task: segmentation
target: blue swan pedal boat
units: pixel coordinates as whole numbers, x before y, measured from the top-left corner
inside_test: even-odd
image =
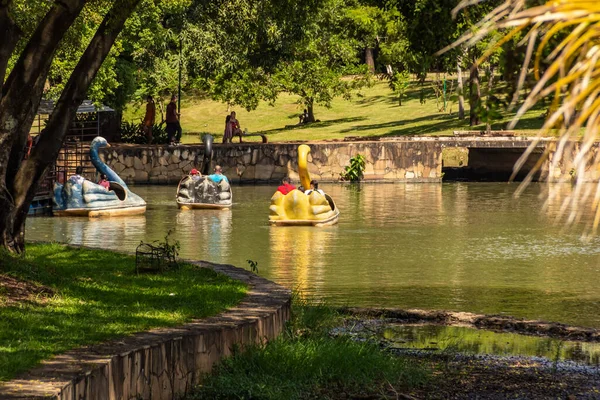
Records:
[[[53,194],[53,214],[57,216],[81,216],[94,217],[128,215],[138,215],[146,212],[146,202],[139,196],[130,191],[126,183],[110,168],[99,159],[98,148],[110,146],[105,139],[99,136],[92,141],[90,148],[90,158],[92,163],[100,173],[105,174],[110,183],[109,190],[100,185],[88,180],[78,183],[68,178],[65,184],[55,183]]]

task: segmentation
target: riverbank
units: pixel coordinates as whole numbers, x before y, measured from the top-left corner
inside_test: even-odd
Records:
[[[290,325],[282,337],[273,342],[233,356],[215,370],[188,400],[242,398],[281,399],[414,399],[498,399],[515,398],[538,399],[596,399],[600,397],[600,367],[536,357],[516,356],[475,355],[449,350],[434,353],[431,349],[411,350],[391,347],[388,341],[376,334],[376,326],[388,321],[363,319],[358,314],[354,315],[319,304],[307,304],[296,299],[292,307],[292,316]],[[358,329],[364,335],[348,335]]]
[[[46,359],[74,348],[103,342],[153,328],[180,325],[193,319],[215,315],[239,303],[246,294],[247,288],[245,284],[211,270],[182,262],[179,269],[157,274],[135,274],[135,257],[113,252],[70,247],[54,243],[50,244],[28,244],[25,257],[15,258],[7,254],[0,255],[0,320],[0,381],[6,381],[35,366]]]

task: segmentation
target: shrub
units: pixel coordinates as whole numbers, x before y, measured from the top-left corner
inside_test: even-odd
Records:
[[[350,159],[350,165],[345,167],[345,169],[340,175],[340,179],[347,181],[356,182],[360,181],[363,177],[363,173],[365,168],[365,158],[362,154],[358,154]]]
[[[146,144],[147,140],[146,135],[142,128],[142,123],[132,122],[122,122],[120,129],[120,135],[122,143],[141,144]],[[154,124],[152,129],[153,141],[154,144],[166,144],[168,143],[166,130],[162,123],[160,124]]]

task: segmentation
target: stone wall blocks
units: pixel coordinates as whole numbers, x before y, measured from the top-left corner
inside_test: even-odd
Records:
[[[141,159],[140,161],[140,158],[136,157],[133,160],[133,166],[136,170],[140,170],[144,169],[144,165],[147,163],[143,163]]]

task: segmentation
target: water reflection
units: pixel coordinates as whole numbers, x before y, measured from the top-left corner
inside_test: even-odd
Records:
[[[543,199],[548,189],[546,185],[531,185],[518,199],[513,196],[517,186],[503,183],[458,183],[454,184],[369,184],[360,186],[328,185],[324,188],[335,200],[341,211],[339,225],[318,229],[307,227],[268,227],[268,207],[274,188],[266,186],[233,186],[235,204],[231,210],[199,210],[180,212],[175,205],[175,186],[137,186],[134,190],[148,202],[146,217],[89,219],[36,217],[27,221],[27,237],[31,239],[67,241],[105,248],[133,251],[140,241],[162,240],[169,230],[174,230],[173,238],[181,242],[181,257],[207,260],[247,267],[247,258],[258,262],[260,275],[310,295],[322,296],[334,304],[363,306],[444,309],[482,313],[502,313],[522,317],[600,327],[600,292],[596,289],[600,276],[600,239],[582,240],[577,226],[567,232],[553,222],[561,203],[553,203],[543,212]],[[570,185],[563,185],[566,194]]]
[[[208,260],[216,260],[228,257],[231,249],[232,217],[231,210],[226,209],[222,210],[205,210],[197,211],[193,210],[179,211],[176,216],[176,227],[177,237],[183,247],[190,249],[196,249],[202,257]]]
[[[278,281],[295,282],[295,288],[302,293],[320,291],[324,277],[324,272],[327,265],[325,255],[331,252],[330,243],[336,240],[338,226],[320,228],[306,227],[270,227],[269,232],[271,263],[270,274]]]
[[[52,218],[43,218],[52,222],[46,227],[40,229],[38,222],[42,218],[37,218],[30,219],[27,227],[27,231],[30,237],[34,237],[39,240],[47,240],[65,242],[80,245],[87,245],[108,248],[122,248],[128,244],[139,243],[139,238],[143,238],[142,234],[146,229],[146,217],[142,215],[140,216],[132,216],[124,218],[93,218],[93,219],[70,217]],[[49,231],[44,228],[51,228]]]

